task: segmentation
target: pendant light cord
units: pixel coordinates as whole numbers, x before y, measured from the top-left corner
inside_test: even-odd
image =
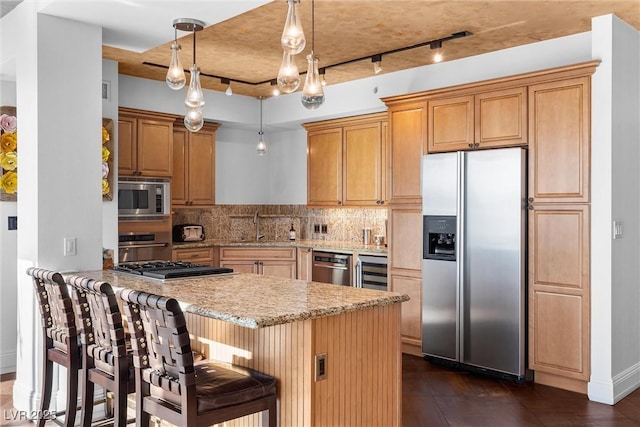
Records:
[[[196,66],[196,27],[194,24],[193,29],[193,65]]]
[[[263,135],[263,99],[261,96],[260,101],[260,130],[259,135]]]
[[[312,50],[311,48],[312,54],[316,55],[315,54],[315,0],[312,0]]]

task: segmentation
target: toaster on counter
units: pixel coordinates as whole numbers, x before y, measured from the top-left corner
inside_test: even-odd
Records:
[[[186,242],[203,241],[205,238],[204,230],[203,226],[195,224],[182,224],[173,226],[173,242]]]

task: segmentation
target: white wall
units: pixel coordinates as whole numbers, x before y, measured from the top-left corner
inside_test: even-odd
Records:
[[[12,38],[18,46],[16,57],[16,89],[20,128],[20,182],[18,192],[18,215],[20,220],[17,246],[18,312],[16,380],[13,391],[13,405],[20,410],[33,410],[38,407],[41,372],[40,356],[41,324],[31,281],[25,272],[28,267],[34,266],[62,271],[101,269],[102,263],[101,127],[102,110],[101,93],[102,69],[101,46],[101,28],[37,13],[37,4],[23,1],[7,18],[15,19],[20,25]],[[77,256],[63,256],[63,238],[77,238]],[[65,399],[64,391],[53,396],[58,409]]]
[[[1,326],[0,331],[0,374],[15,371],[16,357],[16,326],[17,306],[16,263],[17,231],[8,231],[8,216],[17,216],[17,202],[0,202],[0,322]],[[0,81],[0,106],[16,106],[16,91],[15,82]]]
[[[592,400],[612,404],[621,399],[640,385],[640,237],[640,193],[639,189],[640,139],[640,33],[611,14],[593,19],[593,57],[603,60],[593,77],[592,104],[592,167],[591,275],[592,372],[588,395]],[[623,238],[612,240],[612,224],[614,220],[623,222]]]

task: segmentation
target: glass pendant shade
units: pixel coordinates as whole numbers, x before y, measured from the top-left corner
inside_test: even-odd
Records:
[[[294,55],[303,51],[306,44],[306,40],[304,34],[299,17],[297,13],[297,4],[300,0],[288,0],[288,9],[287,16],[281,39],[281,44],[284,51]]]
[[[185,105],[189,108],[198,107],[202,107],[205,103],[204,97],[200,83],[199,71],[195,63],[190,69],[191,78],[190,79],[190,83],[185,101]]]
[[[184,118],[184,124],[187,129],[192,132],[197,132],[203,127],[204,123],[203,113],[201,107],[196,107],[192,108],[188,108],[187,113]]]
[[[277,84],[283,92],[288,93],[294,92],[300,85],[300,77],[294,56],[285,51],[284,50],[282,61],[277,79]]]
[[[256,147],[256,151],[258,155],[263,156],[265,155],[267,150],[266,143],[264,139],[263,133],[261,130],[258,134],[260,135],[258,143]]]
[[[302,97],[302,104],[308,109],[312,110],[317,108],[324,103],[324,96],[323,87],[319,78],[318,65],[318,59],[312,52],[307,56],[308,66]]]
[[[183,67],[179,57],[179,51],[181,50],[181,46],[177,43],[173,43],[171,47],[172,52],[172,56],[169,68],[166,77],[166,82],[169,87],[174,90],[178,90],[182,89],[185,85],[186,79]]]

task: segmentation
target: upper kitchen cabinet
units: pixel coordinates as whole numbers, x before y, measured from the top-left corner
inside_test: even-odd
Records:
[[[428,125],[427,152],[445,152],[483,148],[490,148],[527,145],[527,92],[525,87],[512,88],[459,96],[454,96],[457,92],[449,93],[430,100],[428,104],[429,120]]]
[[[173,124],[176,116],[166,114],[123,108],[119,108],[118,142],[118,171],[120,175],[131,176],[171,177],[173,172],[173,163],[172,158]]]
[[[426,134],[427,110],[426,102],[422,101],[404,103],[400,98],[397,102],[385,100],[388,106],[389,164],[390,177],[389,182],[389,202],[393,204],[401,203],[414,204],[421,204],[421,173],[420,168],[424,141]]]
[[[177,206],[183,205],[188,206],[194,205],[203,206],[215,204],[215,135],[218,124],[207,123],[199,132],[189,132],[183,127],[175,127],[173,133],[173,176],[171,182],[172,205]]]
[[[305,124],[308,134],[308,205],[322,207],[351,206],[383,206],[386,202],[386,173],[387,169],[386,154],[386,112],[362,116]]]
[[[590,133],[590,76],[570,79],[537,84],[529,87],[530,130],[529,159],[529,195],[531,203],[557,202],[562,203],[589,203]]]

